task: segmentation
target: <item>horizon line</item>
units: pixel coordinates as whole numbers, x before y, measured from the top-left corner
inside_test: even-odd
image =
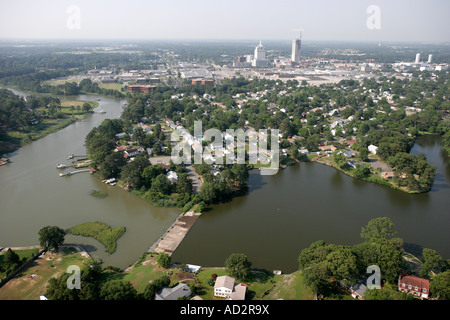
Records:
[[[45,38],[0,38],[0,42],[30,42],[34,41],[41,42],[93,42],[98,41],[109,42],[107,41],[116,42],[168,42],[172,41],[177,42],[255,42],[263,41],[274,42],[289,42],[294,39],[266,38],[248,38],[244,39],[228,38],[219,39],[209,38],[130,38],[132,39],[124,38]],[[319,43],[327,42],[328,43],[359,43],[382,44],[431,44],[450,45],[450,41],[433,41],[417,40],[413,41],[401,40],[391,40],[387,41],[375,40],[342,40],[344,39],[337,40],[311,39],[307,39],[306,42]],[[302,45],[305,44],[305,39],[302,39]]]

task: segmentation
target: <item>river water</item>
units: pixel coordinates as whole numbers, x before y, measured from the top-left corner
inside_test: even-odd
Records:
[[[117,251],[111,255],[105,252],[102,244],[91,238],[70,235],[66,237],[66,243],[83,243],[89,253],[102,259],[105,265],[113,265],[124,268],[132,263],[156,241],[173,222],[180,213],[179,209],[153,207],[145,201],[119,188],[104,184],[97,178],[86,172],[67,177],[60,177],[56,166],[59,162],[68,164],[67,154],[85,154],[84,140],[89,131],[107,118],[118,118],[126,101],[95,95],[81,95],[75,99],[89,101],[97,101],[100,97],[99,108],[105,110],[106,114],[92,114],[82,121],[77,122],[58,132],[36,141],[21,148],[13,154],[8,155],[12,163],[0,168],[0,246],[25,246],[39,244],[38,230],[46,225],[55,225],[65,229],[81,223],[93,221],[102,221],[113,227],[125,226],[128,231],[117,241]],[[103,199],[95,198],[89,194],[93,190],[99,190],[109,195]],[[15,94],[27,95],[14,90]]]
[[[434,249],[445,258],[450,258],[450,164],[449,159],[438,136],[425,136],[419,138],[411,152],[415,154],[424,153],[437,170],[435,182],[431,191],[424,194],[409,194],[380,185],[356,180],[330,167],[316,163],[302,163],[285,169],[272,176],[261,176],[258,171],[252,171],[249,181],[249,194],[235,199],[230,202],[213,206],[212,210],[203,214],[172,256],[173,260],[198,264],[204,266],[223,266],[226,259],[231,253],[238,252],[246,254],[255,267],[292,272],[298,269],[297,259],[300,251],[316,240],[323,240],[329,243],[352,245],[362,242],[360,235],[361,229],[372,219],[382,216],[387,216],[392,220],[398,232],[397,236],[403,238],[409,250],[421,252],[422,247]]]
[[[411,195],[381,185],[359,181],[321,164],[303,163],[280,170],[275,176],[262,176],[255,170],[250,173],[248,194],[214,206],[202,215],[172,256],[173,261],[209,266],[223,266],[226,259],[233,252],[244,252],[256,267],[272,270],[279,269],[287,273],[297,270],[297,259],[301,250],[320,239],[331,243],[351,245],[361,242],[360,231],[372,218],[387,216],[394,222],[398,235],[413,248],[427,247],[436,250],[445,258],[450,258],[450,162],[439,137],[427,136],[418,139],[411,152],[416,154],[422,152],[438,170],[432,190],[425,194]],[[84,139],[88,132],[107,118],[118,118],[126,101],[94,95],[77,96],[79,100],[97,101],[106,114],[94,114],[58,132],[23,147],[9,156],[13,164],[0,167],[0,246],[25,246],[38,244],[38,230],[50,224],[65,228],[89,221],[102,221],[114,227],[125,226],[128,231],[117,241],[117,251],[111,255],[104,252],[103,246],[94,239],[66,235],[66,242],[83,244],[90,253],[101,258],[105,265],[113,265],[124,268],[131,264],[159,238],[180,213],[179,209],[154,207],[143,200],[119,188],[104,184],[97,178],[85,172],[68,177],[59,177],[56,163],[67,163],[67,154],[85,154]],[[91,190],[99,190],[108,194],[103,200],[89,196]]]

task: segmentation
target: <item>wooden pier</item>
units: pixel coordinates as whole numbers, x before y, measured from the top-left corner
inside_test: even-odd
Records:
[[[87,159],[87,155],[78,155],[70,154],[72,155],[68,155],[67,158],[68,160],[73,159],[79,158],[77,159],[79,160],[83,160]]]
[[[85,169],[81,170],[76,170],[74,171],[61,173],[59,174],[61,177],[74,175],[75,174],[84,172],[88,172],[91,170],[89,169]]]
[[[191,211],[180,215],[176,220],[166,231],[146,252],[167,253],[170,257],[181,242],[200,216],[202,214]]]

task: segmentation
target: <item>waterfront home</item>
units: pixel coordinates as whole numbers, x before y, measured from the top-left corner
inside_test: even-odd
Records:
[[[217,278],[214,287],[214,296],[226,298],[230,300],[245,300],[245,296],[247,288],[245,284],[235,284],[235,279],[228,276],[221,276]]]
[[[337,148],[333,145],[328,145],[326,146],[319,146],[319,149],[322,151],[329,151],[333,152],[337,150]]]
[[[169,171],[166,175],[167,178],[172,184],[177,182],[178,176],[176,172],[174,171]]]
[[[394,176],[394,172],[390,171],[388,172],[383,172],[380,174],[382,178],[387,179],[392,179]]]
[[[369,152],[376,155],[378,147],[374,145],[369,145],[368,148]]]
[[[429,280],[413,276],[404,276],[400,275],[398,282],[398,290],[401,292],[405,292],[411,294],[418,297],[422,299],[428,299],[429,293]]]
[[[368,289],[366,285],[367,279],[366,279],[362,277],[358,279],[356,284],[348,286],[346,286],[341,283],[341,285],[342,285],[348,288],[349,292],[350,291],[353,298],[356,299],[362,300],[365,292]]]
[[[163,287],[159,292],[155,294],[155,296],[154,300],[177,300],[180,298],[185,298],[190,297],[192,293],[189,287],[189,286],[184,283],[181,283],[176,286],[172,288],[168,287]]]
[[[135,157],[136,156],[140,153],[144,151],[145,150],[141,147],[137,148],[130,148],[125,150],[124,153],[124,157],[127,158]]]

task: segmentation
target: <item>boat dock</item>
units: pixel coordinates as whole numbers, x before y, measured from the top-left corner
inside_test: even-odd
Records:
[[[89,169],[85,169],[81,170],[76,170],[74,171],[61,173],[59,174],[61,177],[74,175],[75,174],[84,172],[88,172],[91,170]]]
[[[72,159],[76,159],[77,158],[79,160],[85,160],[87,159],[87,155],[78,155],[70,154],[72,155],[68,155],[67,158],[68,160]]]
[[[167,253],[170,257],[175,250],[182,241],[191,228],[195,223],[201,214],[202,213],[196,213],[192,211],[187,212],[187,213],[180,215],[174,223],[166,230],[165,234],[154,243],[146,252]]]

